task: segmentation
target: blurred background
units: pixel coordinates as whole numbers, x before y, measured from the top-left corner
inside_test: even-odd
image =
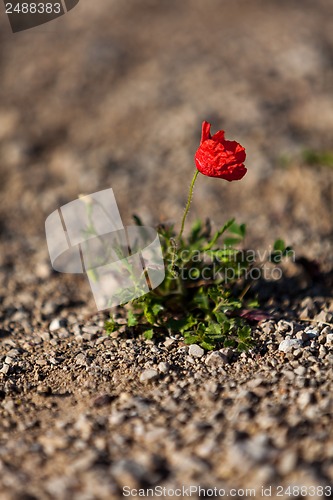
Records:
[[[246,147],[248,174],[242,181],[233,183],[199,176],[189,220],[210,217],[215,225],[223,224],[230,215],[248,224],[248,245],[266,249],[278,236],[294,246],[296,254],[318,259],[325,267],[332,265],[333,133],[333,9],[331,0],[205,0],[126,0],[82,0],[70,13],[38,28],[12,35],[2,2],[0,8],[0,195],[1,268],[15,274],[15,282],[32,282],[34,274],[45,280],[50,271],[44,228],[45,219],[53,210],[85,193],[113,187],[124,223],[130,224],[132,213],[139,214],[146,223],[171,222],[179,223],[194,169],[193,156],[200,140],[201,121],[211,121],[213,131],[224,129],[229,140],[235,139]]]

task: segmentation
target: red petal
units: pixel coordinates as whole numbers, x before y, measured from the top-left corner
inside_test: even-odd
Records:
[[[212,136],[212,140],[222,143],[226,142],[225,141],[225,131],[221,130],[217,132]]]
[[[209,139],[211,139],[210,128],[211,128],[211,124],[206,121],[205,120],[202,124],[202,131],[201,140],[201,144],[205,141]]]

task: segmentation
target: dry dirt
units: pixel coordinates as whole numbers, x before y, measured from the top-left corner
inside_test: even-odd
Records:
[[[321,489],[333,483],[332,381],[333,373],[332,313],[332,248],[333,168],[326,164],[307,165],[303,158],[303,150],[332,151],[333,119],[333,8],[331,0],[251,0],[143,0],[82,2],[63,18],[26,32],[11,34],[2,4],[0,8],[0,235],[0,500],[65,499],[85,500],[122,498],[123,487],[145,488],[199,485],[203,488],[256,488],[256,498],[262,498],[261,487],[273,486],[272,497],[277,497],[277,486],[304,487],[302,498],[322,498]],[[44,231],[45,218],[55,209],[83,194],[113,187],[124,223],[130,225],[132,213],[137,213],[149,224],[179,221],[194,167],[193,156],[199,142],[201,122],[204,118],[246,147],[248,173],[242,181],[231,183],[199,176],[189,220],[209,216],[217,227],[232,215],[248,226],[247,246],[264,252],[278,236],[284,238],[301,261],[288,267],[288,279],[267,289],[261,284],[258,291],[275,318],[252,327],[258,345],[252,353],[195,357],[179,339],[147,342],[123,330],[110,339],[103,334],[104,314],[95,314],[95,306],[86,278],[51,272]],[[298,339],[298,347],[285,353],[278,349],[282,339]],[[291,498],[285,490],[280,498]]]

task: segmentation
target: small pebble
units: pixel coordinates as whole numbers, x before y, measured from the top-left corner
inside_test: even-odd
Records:
[[[158,378],[158,373],[156,370],[152,369],[148,369],[144,371],[143,371],[140,376],[140,381],[143,382],[147,382],[152,381]]]
[[[199,358],[203,356],[204,354],[204,349],[202,349],[199,345],[195,344],[191,344],[189,348],[189,355],[193,357]]]
[[[227,356],[219,352],[213,352],[209,353],[205,361],[206,366],[211,367],[217,367],[222,366],[228,363],[228,359]]]
[[[168,363],[164,362],[160,362],[158,365],[158,370],[162,373],[167,373],[169,371],[170,367],[169,367]]]
[[[303,344],[303,342],[301,340],[297,339],[284,339],[279,345],[279,351],[285,352],[285,353],[297,348],[301,347]]]

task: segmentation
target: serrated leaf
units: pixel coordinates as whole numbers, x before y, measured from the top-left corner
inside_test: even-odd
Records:
[[[150,307],[146,305],[144,307],[144,316],[148,323],[153,324],[155,323],[155,316],[152,311]]]
[[[236,347],[237,343],[234,339],[226,339],[223,344],[225,348],[226,347]]]
[[[198,336],[194,334],[190,334],[188,331],[184,336],[184,340],[186,344],[193,344],[198,342]]]
[[[240,328],[238,332],[238,338],[243,341],[250,339],[251,335],[251,329],[249,326],[245,326],[241,328]]]
[[[136,326],[138,325],[138,321],[136,316],[132,311],[128,311],[127,316],[127,326],[132,327]]]
[[[202,293],[204,292],[200,289],[199,289],[196,295],[193,300],[193,301],[200,309],[204,310],[208,310],[210,309],[209,298],[206,293]]]
[[[245,343],[241,342],[239,342],[237,346],[237,350],[240,352],[245,352],[249,350],[249,346]]]
[[[221,335],[221,327],[219,324],[215,323],[210,323],[205,332],[210,337],[220,337]]]
[[[217,322],[221,325],[223,325],[228,319],[226,315],[222,312],[220,311],[218,311],[213,314],[215,315]]]
[[[205,342],[207,341],[202,341],[200,344],[201,347],[206,350],[214,350],[216,346],[217,345],[215,345],[211,343]]]

